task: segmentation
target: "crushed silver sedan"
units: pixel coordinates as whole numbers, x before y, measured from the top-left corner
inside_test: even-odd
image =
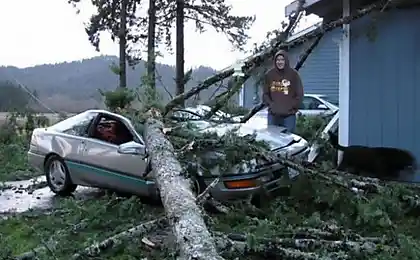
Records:
[[[148,161],[145,143],[141,135],[135,131],[133,124],[126,117],[103,110],[88,110],[64,120],[46,128],[37,128],[33,132],[28,153],[28,158],[31,165],[41,170],[45,173],[48,185],[53,192],[60,195],[68,195],[75,191],[77,185],[102,188],[142,196],[152,197],[158,199],[159,195]],[[262,184],[269,192],[278,190],[284,181],[296,176],[295,172],[277,163],[264,164],[256,163],[245,171],[238,171],[236,167],[221,177],[217,169],[213,169],[211,177],[202,175],[194,181],[196,192],[200,192],[216,178],[220,176],[220,181],[211,191],[211,195],[218,200],[240,199],[251,195],[259,190]],[[208,122],[196,120],[192,122],[205,131],[216,131],[221,135],[230,129],[239,127],[239,134],[251,134],[256,131],[258,139],[268,142],[275,153],[307,159],[309,149],[307,141],[281,127],[267,127],[256,126],[251,123],[241,124],[235,122],[212,126]],[[188,109],[196,115],[210,109],[204,106]]]

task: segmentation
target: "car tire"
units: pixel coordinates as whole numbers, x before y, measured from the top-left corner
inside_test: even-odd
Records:
[[[72,194],[76,190],[77,186],[72,182],[70,174],[67,166],[62,158],[56,155],[52,155],[54,156],[49,157],[45,164],[44,168],[44,172],[46,177],[47,183],[52,192],[58,195],[63,196],[68,196]]]

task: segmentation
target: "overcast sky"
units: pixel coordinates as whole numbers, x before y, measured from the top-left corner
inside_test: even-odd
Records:
[[[2,39],[0,46],[0,65],[10,65],[20,67],[27,67],[42,64],[77,60],[105,54],[118,55],[118,45],[112,42],[108,35],[104,35],[101,39],[101,53],[96,52],[89,42],[84,29],[84,24],[94,11],[89,0],[84,2],[90,3],[82,7],[82,12],[77,15],[75,9],[65,0],[1,0],[0,9],[0,20]],[[221,69],[232,64],[237,59],[243,58],[247,55],[231,49],[232,47],[222,34],[218,34],[210,29],[204,34],[195,33],[193,24],[187,24],[185,34],[185,59],[187,67],[203,65]],[[280,23],[284,18],[284,7],[292,0],[228,0],[233,6],[233,12],[237,15],[256,15],[256,20],[250,32],[250,47],[253,42],[260,42],[265,38],[266,32],[279,27]],[[163,58],[159,58],[159,62],[172,65],[176,62],[174,56],[166,53]],[[313,23],[314,19],[308,18],[300,27],[305,27]]]

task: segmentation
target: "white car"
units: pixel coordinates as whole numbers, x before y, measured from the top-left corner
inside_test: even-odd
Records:
[[[305,94],[300,108],[297,114],[298,116],[302,115],[307,116],[330,115],[337,111],[339,107],[338,106],[338,102],[329,96],[321,94]],[[267,108],[266,108],[257,113],[258,116],[266,118],[268,112]]]
[[[158,199],[160,195],[149,163],[148,152],[142,133],[137,131],[129,119],[121,115],[104,110],[88,110],[46,128],[36,128],[32,133],[28,155],[29,164],[45,173],[48,185],[53,192],[62,195],[69,195],[76,189],[77,185],[96,187],[120,191],[124,193],[150,197]],[[280,189],[284,182],[294,178],[299,172],[285,167],[278,162],[265,160],[261,158],[255,158],[247,162],[239,162],[236,166],[222,172],[216,165],[210,165],[206,167],[198,167],[197,161],[190,160],[189,165],[198,171],[194,183],[195,191],[201,194],[216,178],[220,178],[220,182],[210,190],[212,196],[219,200],[243,199],[259,192],[262,186],[269,192],[274,192]],[[186,124],[195,125],[197,131],[208,132],[216,132],[220,137],[232,130],[237,129],[238,133],[243,136],[255,133],[258,140],[266,141],[274,153],[280,156],[288,156],[301,160],[306,160],[309,152],[309,144],[304,138],[289,132],[283,127],[271,126],[263,128],[247,123],[243,124],[238,122],[220,123],[205,121],[202,117],[212,109],[206,106],[199,106],[195,108],[188,108],[174,112],[172,116],[184,119]],[[207,157],[216,160],[222,160],[226,159],[221,149],[207,151]],[[210,119],[230,118],[231,115],[219,111]]]
[[[315,94],[305,94],[300,108],[298,114],[299,115],[311,116],[324,115],[330,115],[336,111],[338,110],[338,101],[334,100],[334,99],[327,95]]]

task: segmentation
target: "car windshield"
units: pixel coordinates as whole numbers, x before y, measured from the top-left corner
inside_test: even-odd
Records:
[[[330,103],[336,106],[339,106],[339,102],[338,99],[334,98],[330,96],[322,96],[321,98]]]
[[[84,112],[68,118],[51,126],[51,127],[54,131],[65,132],[78,126],[83,126],[89,124],[90,121],[94,118],[96,114],[91,112]]]

